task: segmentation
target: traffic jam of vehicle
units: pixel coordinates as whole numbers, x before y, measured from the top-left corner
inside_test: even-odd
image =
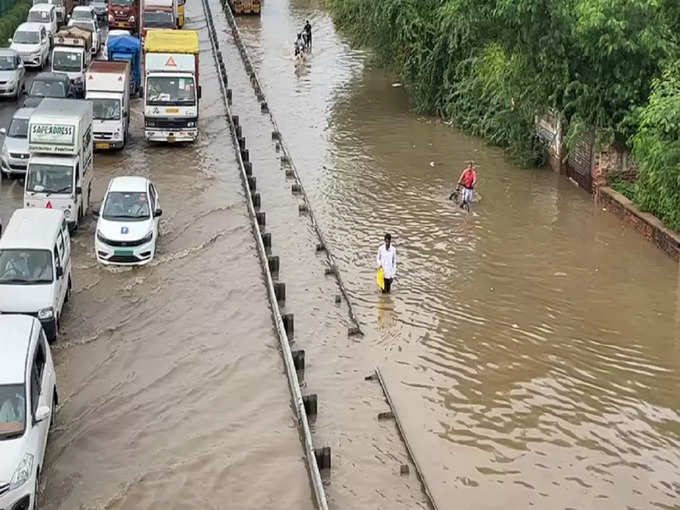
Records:
[[[0,510],[31,510],[36,508],[48,434],[54,422],[59,393],[49,345],[59,337],[60,318],[71,297],[72,281],[71,240],[90,213],[97,221],[91,247],[98,262],[104,265],[145,265],[154,259],[159,232],[160,196],[154,184],[146,177],[122,174],[111,179],[100,202],[93,195],[93,184],[97,170],[95,151],[125,150],[130,129],[131,101],[138,97],[143,107],[145,141],[157,143],[194,142],[198,136],[198,105],[200,97],[198,32],[184,29],[184,0],[148,0],[142,9],[140,0],[94,0],[76,5],[72,0],[35,0],[25,21],[18,26],[7,48],[0,48],[0,100],[16,102],[17,107],[7,125],[0,128],[0,168],[3,180],[23,184],[22,208],[14,210],[6,225],[0,225],[0,449]]]

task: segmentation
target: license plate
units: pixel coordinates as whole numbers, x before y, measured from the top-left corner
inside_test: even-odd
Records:
[[[114,250],[114,255],[117,256],[129,256],[133,255],[133,250],[131,249],[118,249]]]
[[[166,108],[166,113],[179,113],[179,108],[175,107],[169,107],[171,108]]]
[[[95,145],[95,148],[98,149],[109,149],[110,147],[110,143],[101,142],[97,142]]]
[[[174,142],[175,140],[175,138],[173,134],[169,134],[171,135],[168,135],[167,141],[170,142]]]

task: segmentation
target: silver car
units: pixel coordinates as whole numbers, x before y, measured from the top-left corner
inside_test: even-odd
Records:
[[[0,97],[12,97],[18,100],[25,88],[25,69],[21,57],[15,50],[3,48],[0,48]]]
[[[3,135],[4,139],[0,156],[0,166],[3,176],[11,177],[15,175],[24,176],[26,172],[29,157],[28,144],[28,126],[29,120],[34,108],[20,108],[14,114],[8,130],[4,128],[0,129],[0,135]]]

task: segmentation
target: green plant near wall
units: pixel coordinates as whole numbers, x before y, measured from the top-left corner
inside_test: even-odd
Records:
[[[676,61],[668,65],[661,77],[653,81],[653,88],[648,104],[637,111],[639,126],[639,130],[633,137],[633,154],[640,168],[639,176],[635,184],[633,197],[643,210],[651,212],[676,231],[680,231],[680,61]]]
[[[29,10],[32,4],[29,0],[20,0],[13,5],[14,6],[0,17],[0,47],[4,47],[9,46],[8,39],[12,37],[18,25],[25,21]]]

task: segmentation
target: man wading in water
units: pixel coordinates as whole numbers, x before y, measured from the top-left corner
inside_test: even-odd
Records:
[[[458,181],[458,190],[462,185],[462,194],[460,206],[462,208],[466,208],[469,213],[471,203],[472,203],[474,196],[474,189],[477,179],[475,168],[472,162],[468,162],[466,167],[463,171]],[[455,192],[451,194],[450,199],[454,196]]]
[[[391,285],[396,274],[396,249],[391,243],[391,235],[387,232],[384,237],[384,243],[379,247],[376,261],[379,269],[382,267],[384,274],[384,288],[382,291],[383,294],[390,294]]]

